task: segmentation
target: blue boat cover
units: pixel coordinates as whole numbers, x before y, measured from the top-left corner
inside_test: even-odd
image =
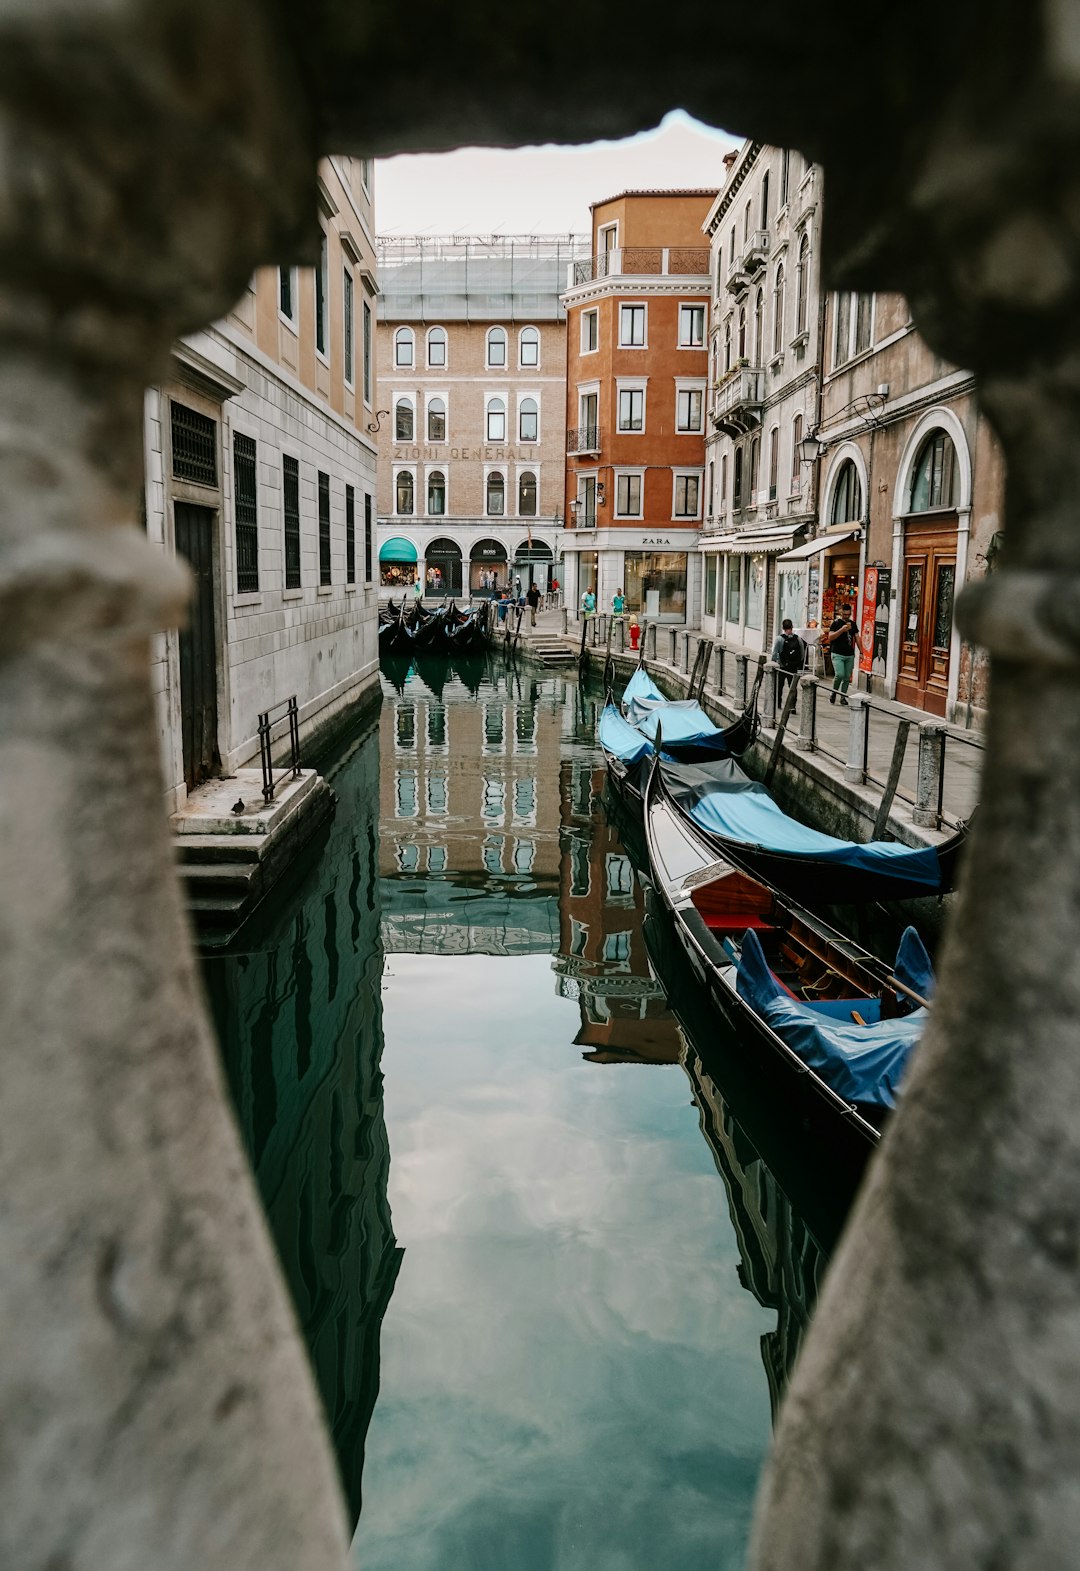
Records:
[[[929,893],[940,888],[942,877],[937,852],[933,847],[914,849],[896,842],[874,841],[863,843],[843,841],[801,823],[785,814],[761,784],[745,778],[728,782],[696,778],[690,771],[673,771],[671,790],[690,817],[702,828],[728,840],[777,852],[804,857],[815,862],[841,865],[925,885]],[[668,736],[666,721],[661,734],[666,743]]]
[[[655,739],[656,727],[659,722],[663,741],[678,745],[712,748],[721,753],[727,750],[723,732],[694,700],[669,700],[664,698],[645,671],[638,667],[623,692],[623,703],[628,721],[650,739]]]
[[[783,1041],[839,1095],[849,1102],[893,1108],[910,1056],[920,1038],[929,1013],[921,1006],[902,1018],[879,1020],[879,1009],[868,999],[853,998],[845,1004],[847,1020],[837,1019],[835,1001],[826,1012],[821,1005],[806,1004],[790,997],[772,974],[755,931],[748,929],[744,935],[736,983],[738,994]],[[904,947],[910,934],[921,951],[922,947],[913,929],[906,930],[897,959],[898,977]],[[854,1007],[868,1023],[860,1027],[849,1017]],[[922,949],[922,958],[929,969],[929,961]]]
[[[601,715],[598,730],[599,741],[604,749],[630,767],[653,753],[653,745],[644,735],[621,716],[613,704],[607,703]]]

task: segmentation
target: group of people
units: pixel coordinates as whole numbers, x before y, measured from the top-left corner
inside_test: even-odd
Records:
[[[842,706],[849,705],[847,696],[854,669],[856,650],[862,650],[851,604],[843,603],[828,629],[817,637],[817,645],[831,657],[833,675],[833,688],[829,702],[835,704],[838,697]],[[795,631],[791,618],[785,618],[771,652],[771,660],[781,668],[777,673],[777,703],[781,701],[786,686],[804,667],[808,640]]]
[[[595,614],[597,607],[597,596],[593,590],[587,588],[581,595],[581,607],[583,615],[587,617]],[[612,599],[612,615],[619,617],[625,615],[626,601],[622,588],[618,588],[615,592]]]

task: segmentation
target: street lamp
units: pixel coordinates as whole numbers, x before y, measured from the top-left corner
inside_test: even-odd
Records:
[[[798,445],[800,463],[811,463],[817,460],[826,450],[826,443],[818,438],[815,432],[809,431],[803,436]]]

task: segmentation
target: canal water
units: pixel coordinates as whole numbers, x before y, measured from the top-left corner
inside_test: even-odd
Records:
[[[740,1567],[773,1413],[811,1310],[832,1220],[793,1206],[766,1162],[768,1117],[743,1096],[737,1119],[716,1065],[718,1023],[695,1010],[625,847],[603,804],[603,764],[594,742],[598,696],[570,678],[480,662],[399,665],[384,675],[382,714],[319,761],[339,798],[335,818],[292,875],[226,950],[206,955],[203,967],[232,1093],[326,1408],[364,1571],[693,1571]]]

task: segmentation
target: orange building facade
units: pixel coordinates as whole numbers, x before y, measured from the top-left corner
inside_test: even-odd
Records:
[[[709,249],[702,245],[702,225],[716,195],[715,190],[628,192],[592,206],[592,255],[571,265],[564,301],[567,315],[567,459],[563,550],[566,602],[581,610],[583,596],[592,591],[599,609],[609,609],[620,590],[628,611],[653,620],[684,622],[697,597],[698,543],[703,507],[709,292]]]

